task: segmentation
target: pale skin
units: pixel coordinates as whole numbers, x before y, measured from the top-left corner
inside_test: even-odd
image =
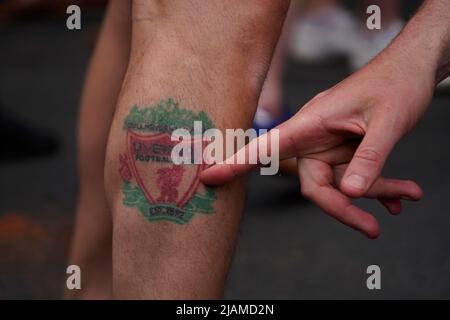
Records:
[[[450,14],[447,0],[430,0],[425,2],[421,9],[389,47],[363,68],[334,87],[318,95],[308,103],[292,118],[278,127],[280,131],[280,158],[296,157],[303,196],[309,198],[331,216],[375,239],[380,232],[378,223],[372,215],[351,204],[351,198],[368,197],[377,198],[394,214],[401,213],[401,200],[419,200],[423,192],[413,181],[386,180],[379,175],[391,150],[401,137],[414,127],[425,111],[431,99],[436,84],[450,74]],[[249,171],[253,165],[218,165],[203,172],[202,182],[215,185],[222,184]],[[241,153],[253,149],[257,142],[253,140]],[[384,192],[373,194],[373,190],[378,190],[381,182],[385,184]]]
[[[99,139],[89,152],[85,150],[88,139],[82,139],[83,133],[92,138],[89,127],[90,119],[96,117],[93,107],[83,108],[80,126],[80,172],[94,170],[96,175],[85,174],[86,185],[82,181],[79,209],[78,217],[72,256],[74,263],[84,264],[84,274],[92,274],[85,280],[88,284],[82,291],[81,298],[128,298],[151,299],[180,298],[221,298],[235,243],[244,201],[244,181],[240,179],[216,190],[215,213],[208,215],[195,215],[188,223],[181,225],[168,221],[148,222],[136,209],[124,206],[122,190],[123,180],[119,172],[119,156],[126,151],[124,120],[134,104],[149,105],[171,96],[190,111],[205,111],[219,129],[232,128],[248,128],[254,115],[264,78],[289,5],[288,1],[167,1],[155,2],[134,0],[131,6],[131,46],[129,58],[115,60],[116,64],[97,69],[100,87],[86,85],[83,102],[87,105],[87,96],[97,94],[101,90],[107,90],[102,100],[94,103],[99,109],[97,125]],[[363,195],[397,199],[402,195],[411,198],[420,197],[417,186],[409,182],[378,179]],[[351,145],[342,151],[321,154],[322,159],[332,163],[338,154],[348,157],[348,150],[353,150]],[[94,151],[98,151],[96,165],[91,167],[82,159]],[[119,57],[127,56],[127,43],[125,35],[115,50],[123,50]],[[90,179],[102,181],[103,160],[105,187],[89,183]],[[114,116],[110,130],[105,159],[106,136],[113,111]],[[91,190],[94,199],[82,198],[83,190]],[[146,174],[145,180],[155,181],[158,177]],[[94,58],[91,70],[103,60]],[[113,107],[120,85],[121,89],[116,108]],[[123,84],[124,71],[128,64]]]

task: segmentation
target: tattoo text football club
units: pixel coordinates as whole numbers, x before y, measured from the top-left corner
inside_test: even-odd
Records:
[[[126,152],[120,154],[119,163],[119,172],[123,181],[123,205],[130,207],[136,207],[143,216],[149,221],[167,220],[180,224],[184,224],[190,221],[194,214],[209,214],[214,212],[213,204],[216,198],[214,190],[201,184],[199,180],[199,174],[205,168],[206,164],[178,165],[172,162],[171,155],[172,149],[178,142],[170,140],[172,131],[181,128],[194,132],[194,122],[201,121],[204,130],[212,128],[213,124],[205,112],[196,112],[183,108],[174,99],[170,98],[154,105],[141,107],[134,105],[125,119],[123,128],[126,133]],[[194,135],[190,143],[198,143],[201,138]],[[206,144],[203,140],[199,143]]]

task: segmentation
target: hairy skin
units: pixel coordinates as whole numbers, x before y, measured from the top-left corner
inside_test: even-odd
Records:
[[[294,157],[298,158],[298,169],[303,195],[313,201],[329,215],[373,238],[377,238],[380,232],[378,223],[374,216],[352,204],[350,199],[362,197],[376,198],[393,214],[398,214],[402,209],[401,200],[420,200],[422,193],[420,187],[412,181],[386,179],[380,176],[385,162],[394,146],[422,117],[430,103],[436,83],[449,75],[450,48],[450,13],[447,0],[428,0],[389,47],[363,68],[333,87],[317,95],[289,120],[279,126],[281,159]],[[220,185],[248,172],[252,165],[216,165],[202,173],[202,182],[213,185]],[[258,143],[255,139],[246,148],[250,148]]]
[[[233,1],[212,0],[168,1],[132,1],[132,41],[130,61],[109,136],[105,172],[105,185],[108,201],[113,213],[113,289],[115,298],[141,298],[154,299],[177,298],[221,298],[235,243],[244,201],[244,183],[242,179],[227,186],[214,189],[215,200],[207,202],[213,207],[213,214],[201,214],[206,207],[195,209],[191,218],[186,223],[176,223],[169,219],[161,219],[149,222],[139,207],[125,205],[123,192],[124,178],[121,174],[121,156],[128,153],[129,157],[148,157],[149,161],[134,161],[141,169],[141,184],[137,183],[133,174],[130,187],[154,186],[146,198],[147,204],[165,205],[185,193],[183,185],[188,179],[189,166],[185,165],[173,176],[163,176],[174,167],[149,159],[151,154],[127,151],[127,137],[130,133],[123,125],[135,104],[139,109],[150,108],[159,102],[170,97],[179,104],[180,108],[197,115],[204,112],[219,130],[227,128],[248,128],[251,124],[265,75],[289,5],[288,1]],[[180,203],[176,208],[185,210],[195,195],[186,204]],[[196,191],[205,196],[204,186],[200,183]],[[154,145],[150,142],[142,144],[147,146]],[[161,195],[163,187],[168,191]],[[145,206],[143,212],[149,212]]]

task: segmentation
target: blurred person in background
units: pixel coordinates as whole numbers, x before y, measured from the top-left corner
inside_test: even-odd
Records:
[[[401,16],[401,0],[393,0],[357,1],[357,13],[353,14],[343,6],[342,1],[336,0],[321,0],[317,1],[308,1],[298,4],[299,8],[298,19],[292,27],[291,51],[293,56],[301,61],[310,62],[319,62],[341,55],[348,58],[350,68],[354,71],[363,66],[390,43],[403,27],[404,22]],[[367,15],[366,10],[370,5],[376,5],[380,7],[381,15],[381,30],[369,30],[366,26]]]
[[[270,129],[289,118],[291,114],[283,96],[282,79],[285,62],[288,54],[300,62],[309,63],[321,63],[340,56],[346,57],[350,67],[354,71],[360,68],[386,47],[389,43],[402,29],[404,22],[400,14],[401,0],[395,0],[357,1],[357,15],[353,14],[343,6],[341,0],[293,0],[291,4],[275,54],[260,98],[254,122],[254,128]],[[366,7],[376,4],[380,7],[382,14],[381,23],[383,27],[379,30],[368,30],[366,26]]]

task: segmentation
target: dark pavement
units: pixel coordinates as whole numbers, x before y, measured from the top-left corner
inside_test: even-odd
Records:
[[[416,130],[400,143],[389,160],[385,173],[400,178],[413,178],[424,188],[425,197],[420,203],[406,204],[402,215],[393,218],[378,203],[361,201],[362,206],[376,215],[381,222],[382,234],[378,240],[372,241],[328,217],[312,204],[300,197],[298,182],[294,178],[282,176],[262,177],[255,174],[250,178],[248,200],[233,265],[226,291],[226,298],[239,299],[357,298],[362,299],[397,298],[450,298],[450,141],[450,95],[442,95],[435,98],[429,111]],[[67,246],[69,241],[76,198],[76,167],[75,130],[79,97],[90,50],[89,34],[95,30],[94,18],[85,19],[82,31],[67,31],[64,16],[50,21],[31,21],[0,26],[0,107],[25,120],[51,129],[61,140],[61,150],[54,155],[0,164],[0,298],[59,298],[64,282]],[[348,72],[345,65],[333,63],[317,66],[305,66],[291,61],[286,76],[287,95],[292,106],[300,106],[317,93],[341,80]],[[380,265],[382,275],[382,290],[371,291],[366,288],[366,267],[372,264]]]

